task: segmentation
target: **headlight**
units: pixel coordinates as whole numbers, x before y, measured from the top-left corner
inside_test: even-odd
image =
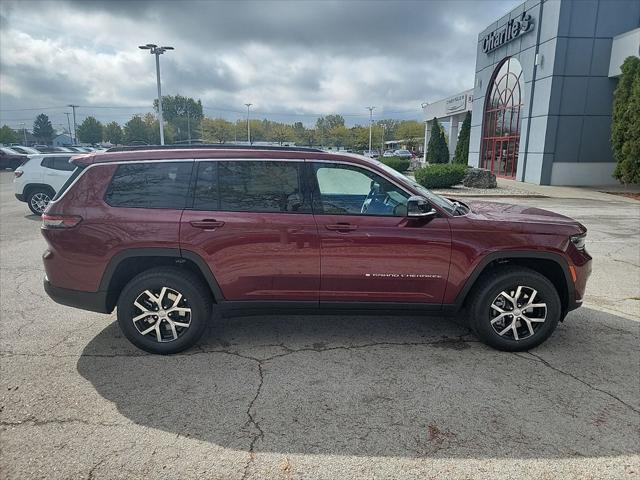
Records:
[[[580,250],[584,250],[586,241],[586,233],[582,233],[584,234],[575,235],[570,237],[571,241],[575,246],[576,248]]]

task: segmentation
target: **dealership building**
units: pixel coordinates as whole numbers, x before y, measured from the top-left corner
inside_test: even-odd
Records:
[[[489,169],[499,176],[541,185],[602,185],[616,183],[612,176],[615,165],[610,144],[610,134],[613,94],[623,61],[627,56],[640,56],[640,0],[529,0],[487,27],[478,37],[474,89],[457,93],[446,99],[422,105],[428,132],[433,117],[447,125],[450,152],[454,151],[460,123],[468,110],[472,111],[471,131],[468,164]]]

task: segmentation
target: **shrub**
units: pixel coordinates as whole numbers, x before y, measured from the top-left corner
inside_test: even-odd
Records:
[[[456,147],[455,152],[453,163],[462,164],[466,165],[468,163],[468,159],[470,136],[470,132],[471,112],[468,111],[462,124]]]
[[[611,141],[614,157],[617,162],[614,177],[625,184],[635,184],[640,183],[640,59],[633,57],[628,57],[621,66],[622,72],[614,96],[612,120]]]
[[[461,183],[467,171],[466,165],[456,164],[435,164],[420,168],[415,171],[415,177],[417,182],[421,185],[427,188],[447,188]]]
[[[427,148],[427,155],[426,160],[431,164],[439,163],[441,164],[445,164],[449,162],[449,151],[442,128],[434,116],[430,137]]]
[[[406,158],[396,157],[382,157],[381,162],[399,172],[403,173],[409,168],[410,164],[410,159]]]

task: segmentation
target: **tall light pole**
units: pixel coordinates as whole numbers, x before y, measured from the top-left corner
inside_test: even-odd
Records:
[[[250,145],[251,145],[250,126],[250,108],[252,105],[252,103],[247,103],[243,104],[247,107],[247,140],[249,144]]]
[[[423,163],[425,163],[426,165],[427,157],[427,146],[428,128],[428,124],[425,116],[425,122],[424,120],[425,126],[424,136],[423,155]],[[425,108],[428,104],[427,102],[423,102],[421,105],[422,110],[423,108],[423,114]]]
[[[77,105],[69,104],[68,106],[72,108],[73,114],[73,144],[77,144],[76,124],[76,113],[75,109],[79,106]]]
[[[163,110],[162,109],[162,97],[161,90],[160,71],[159,56],[168,50],[174,50],[174,47],[166,46],[159,47],[154,44],[148,44],[139,46],[140,49],[149,50],[151,54],[155,55],[158,97],[158,115],[160,134],[160,144],[164,146]]]
[[[70,117],[71,113],[67,112],[65,112],[65,114],[67,118],[68,130],[70,136],[71,134]]]
[[[26,123],[25,122],[21,122],[20,125],[22,125],[23,129],[24,143],[25,146],[27,146],[26,127]]]
[[[370,118],[369,135],[369,155],[371,155],[372,141],[372,113],[375,108],[375,106],[368,106],[370,107],[365,107],[369,110],[370,114]]]

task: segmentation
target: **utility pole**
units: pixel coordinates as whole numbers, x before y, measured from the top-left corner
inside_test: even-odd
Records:
[[[67,116],[68,130],[70,136],[71,134],[70,117],[71,113],[69,112],[65,112],[65,115]]]
[[[423,164],[426,164],[427,158],[427,150],[428,128],[428,123],[425,117],[425,130],[424,135],[423,156]],[[424,110],[428,104],[427,102],[423,102],[421,105],[424,114]]]
[[[76,124],[76,111],[75,109],[79,106],[77,105],[69,104],[68,106],[72,108],[73,114],[73,141],[74,145],[77,144]]]
[[[188,135],[188,142],[190,146],[191,144],[191,136],[190,123],[190,119],[188,105],[187,103],[185,110],[186,110],[187,119]]]
[[[369,154],[371,157],[372,141],[372,113],[375,108],[375,106],[371,106],[369,107],[365,107],[369,110],[370,114],[369,143]]]
[[[160,141],[161,145],[164,145],[164,134],[162,102],[159,56],[168,50],[174,50],[174,47],[168,46],[159,47],[154,44],[148,44],[139,46],[140,49],[149,50],[155,57],[158,98],[158,115],[160,134]]]
[[[24,143],[25,146],[27,146],[26,127],[26,123],[25,122],[21,122],[20,125],[22,125],[23,129]]]
[[[251,144],[250,125],[250,108],[252,105],[252,103],[247,103],[243,104],[247,107],[247,140],[249,144],[250,146]]]

